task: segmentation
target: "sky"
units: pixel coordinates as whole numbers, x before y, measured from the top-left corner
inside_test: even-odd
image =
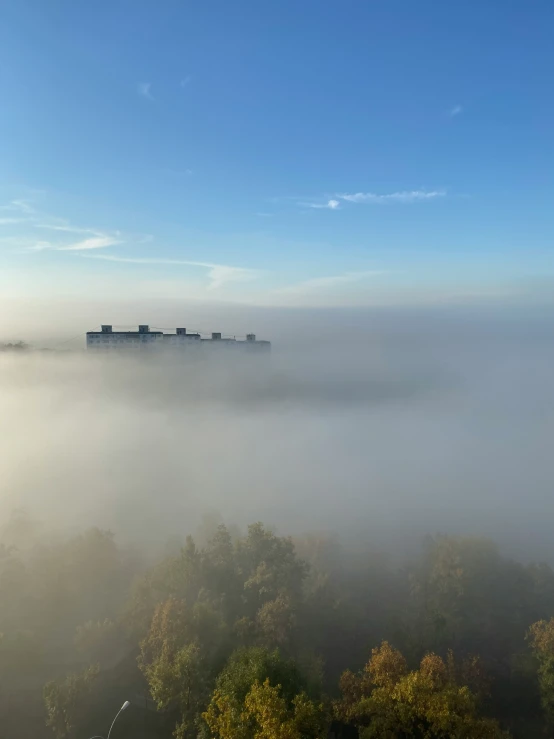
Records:
[[[550,91],[554,60],[554,5],[547,0],[451,0],[356,0],[205,1],[101,0],[91,3],[68,0],[4,0],[0,15],[0,291],[4,299],[185,299],[264,306],[357,306],[436,301],[493,300],[548,294],[553,280],[554,102]]]

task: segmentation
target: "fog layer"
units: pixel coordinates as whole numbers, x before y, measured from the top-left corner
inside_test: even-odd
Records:
[[[155,545],[194,529],[204,512],[217,511],[226,521],[240,523],[260,519],[288,532],[319,529],[365,533],[382,544],[414,541],[427,531],[489,534],[519,556],[554,557],[549,528],[554,508],[551,442],[554,433],[553,314],[479,311],[447,312],[437,310],[415,314],[408,312],[338,312],[305,321],[289,312],[265,322],[266,338],[274,340],[270,362],[236,366],[195,364],[170,356],[146,360],[128,356],[102,358],[83,351],[0,355],[0,431],[3,439],[0,484],[0,513],[4,519],[14,507],[26,507],[47,524],[75,528],[90,524],[113,528],[119,535]]]

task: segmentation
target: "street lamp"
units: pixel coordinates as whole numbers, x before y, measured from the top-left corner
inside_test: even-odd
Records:
[[[110,739],[111,732],[116,721],[120,714],[127,709],[130,705],[130,701],[125,701],[113,720],[108,733],[106,739]],[[97,735],[90,738],[91,739],[103,739],[103,737]]]

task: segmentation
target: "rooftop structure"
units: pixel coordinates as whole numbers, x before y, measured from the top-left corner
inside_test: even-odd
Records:
[[[113,325],[102,325],[100,331],[87,331],[86,340],[87,349],[98,350],[112,350],[175,349],[191,351],[205,351],[213,349],[223,349],[245,351],[268,352],[271,346],[270,341],[261,341],[257,339],[255,334],[247,334],[245,339],[236,339],[236,337],[225,337],[219,332],[213,332],[210,338],[204,338],[200,332],[187,332],[186,328],[180,327],[176,328],[174,333],[165,333],[161,330],[151,331],[148,325],[139,325],[137,330],[113,330]]]

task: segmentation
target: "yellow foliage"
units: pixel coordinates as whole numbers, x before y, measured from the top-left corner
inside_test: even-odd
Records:
[[[245,698],[243,705],[235,703],[219,691],[215,691],[209,706],[203,717],[214,736],[224,739],[322,739],[327,736],[327,724],[323,705],[312,702],[305,693],[299,693],[293,700],[291,707],[282,695],[280,685],[272,686],[268,678],[263,683],[255,681]]]
[[[494,739],[504,736],[495,721],[479,717],[477,711],[477,697],[468,686],[457,683],[455,666],[451,654],[446,662],[436,654],[430,653],[422,659],[418,670],[408,672],[405,660],[399,651],[392,648],[386,641],[381,646],[372,650],[372,655],[362,674],[358,676],[346,672],[341,681],[342,700],[335,705],[336,714],[339,719],[357,726],[361,739],[395,739],[408,736],[417,736],[426,739]]]
[[[373,649],[371,658],[366,666],[365,671],[369,676],[373,684],[377,686],[391,686],[397,683],[405,674],[407,670],[407,665],[405,659],[399,651],[392,648],[388,642],[384,641],[381,646]]]
[[[554,656],[554,618],[551,618],[549,621],[541,620],[535,623],[530,627],[528,637],[534,651],[541,655],[548,656]]]

